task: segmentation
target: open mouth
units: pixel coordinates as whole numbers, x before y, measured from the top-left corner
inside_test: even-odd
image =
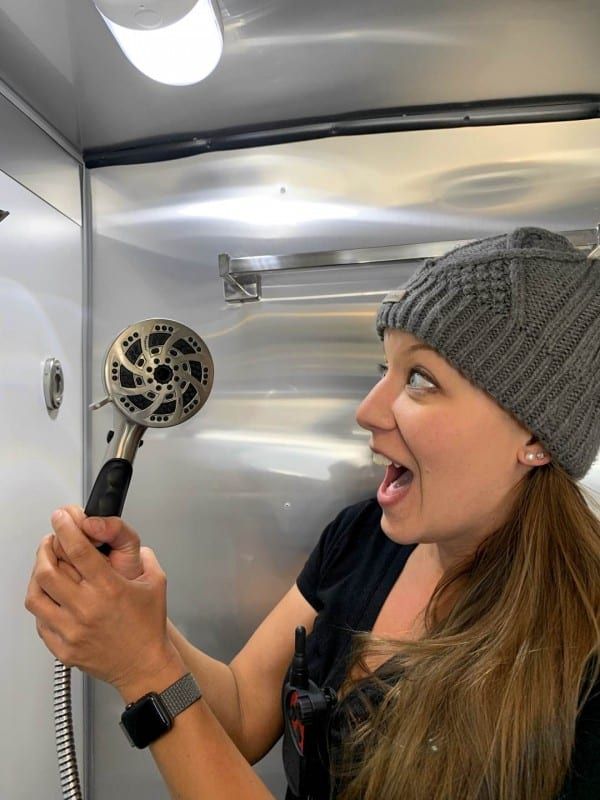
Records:
[[[377,496],[378,501],[383,508],[388,507],[402,501],[402,499],[408,495],[413,481],[414,475],[411,469],[394,460],[380,452],[373,449],[373,464],[386,465],[386,471],[378,491]]]
[[[395,484],[395,488],[400,488],[409,484],[414,477],[412,471],[406,467],[402,466],[397,467],[392,464],[387,466],[383,484],[383,488],[384,492],[391,484]]]
[[[377,499],[381,507],[384,509],[391,507],[403,502],[406,497],[410,495],[414,475],[409,468],[402,466],[397,467],[392,464],[387,466],[386,473],[377,493]]]

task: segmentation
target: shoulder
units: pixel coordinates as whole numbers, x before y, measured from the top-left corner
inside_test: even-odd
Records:
[[[343,508],[329,525],[332,539],[345,539],[354,538],[359,532],[362,537],[371,532],[379,532],[382,512],[376,498],[368,498]]]
[[[379,525],[381,518],[381,508],[378,503],[376,498],[372,497],[347,506],[341,510],[334,521],[337,527],[348,527],[352,528],[357,525],[363,525],[367,524],[374,527]]]
[[[375,498],[369,498],[343,508],[324,530],[322,536],[322,547],[323,569],[324,573],[334,565],[344,559],[346,554],[352,553],[352,559],[360,558],[366,547],[373,546],[374,541],[383,535],[380,528],[381,514],[381,509]]]
[[[302,570],[295,581],[304,596],[315,609],[320,610],[325,602],[325,598],[320,595],[324,587],[334,585],[345,575],[354,571],[357,564],[363,563],[367,560],[369,544],[375,540],[380,530],[381,510],[375,498],[369,498],[344,507],[338,513],[323,529],[317,543],[310,553]]]

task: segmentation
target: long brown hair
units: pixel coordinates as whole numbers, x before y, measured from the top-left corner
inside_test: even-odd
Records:
[[[417,641],[382,638],[365,631],[356,633],[341,696],[353,689],[368,714],[350,714],[351,725],[330,768],[338,787],[336,800],[554,800],[563,785],[571,760],[577,716],[600,675],[600,502],[554,462],[531,470],[516,486],[508,521],[480,544],[473,555],[446,573],[437,586],[425,610],[425,635]],[[363,690],[366,683],[379,688],[384,699],[374,704]],[[365,660],[372,655],[389,657],[379,670],[371,671]],[[358,681],[349,677],[355,664],[369,676]],[[439,613],[450,597],[456,598],[449,613]]]

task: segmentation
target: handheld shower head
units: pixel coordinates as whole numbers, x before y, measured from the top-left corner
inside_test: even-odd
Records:
[[[121,331],[109,348],[104,362],[103,379],[106,397],[90,407],[96,410],[110,401],[113,405],[114,425],[107,437],[108,446],[103,465],[98,475],[85,509],[86,516],[120,516],[131,479],[133,461],[147,427],[165,428],[180,424],[194,416],[204,405],[212,389],[214,373],[212,357],[205,342],[190,328],[174,320],[152,318],[136,323]],[[107,555],[111,547],[103,543],[98,549]]]
[[[104,462],[97,477],[85,509],[86,516],[120,516],[131,479],[133,461],[147,427],[169,428],[193,417],[204,405],[212,388],[214,371],[212,359],[207,346],[195,332],[183,324],[167,319],[147,319],[130,326],[119,334],[107,352],[102,377],[107,397],[90,407],[96,410],[109,402],[113,403],[114,425],[107,437],[108,445]],[[61,786],[65,800],[82,800],[79,778],[73,732],[70,687],[70,668],[56,660],[54,674],[54,717]],[[102,544],[97,548],[106,555],[112,550],[108,544]]]

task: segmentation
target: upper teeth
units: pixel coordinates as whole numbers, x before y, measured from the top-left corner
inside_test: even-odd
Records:
[[[392,464],[397,468],[399,468],[403,465],[392,461],[383,455],[379,453],[373,452],[373,463],[388,466]]]

